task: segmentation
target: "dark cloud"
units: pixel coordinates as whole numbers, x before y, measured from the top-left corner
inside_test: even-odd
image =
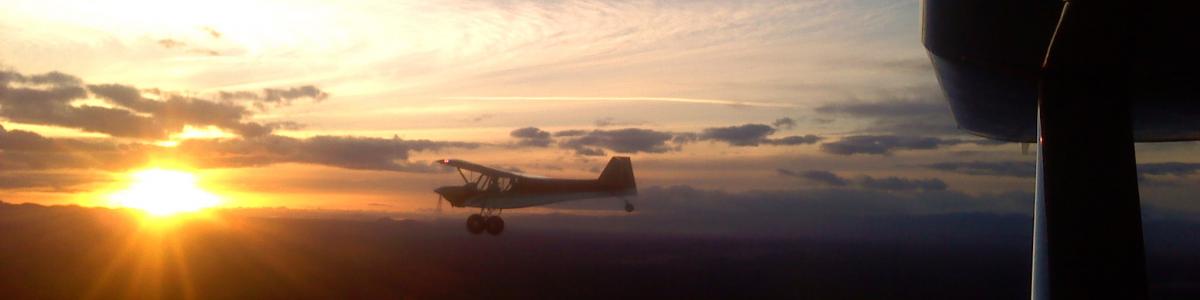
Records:
[[[594,121],[594,125],[597,127],[622,126],[633,126],[642,125],[646,122],[638,122],[618,121],[611,117],[606,117]]]
[[[186,140],[178,145],[177,150],[203,167],[249,167],[280,163],[307,163],[351,169],[411,172],[427,172],[441,170],[427,163],[413,162],[407,161],[411,152],[434,150],[453,147],[464,148],[476,148],[478,144],[473,143],[420,140],[387,139],[344,136],[319,136],[303,139],[271,135],[253,138],[218,140]]]
[[[0,172],[19,170],[79,169],[123,170],[133,166],[144,164],[155,147],[136,143],[122,143],[107,139],[51,139],[29,131],[0,129]]]
[[[514,130],[509,133],[511,137],[518,139],[517,145],[519,146],[542,147],[548,147],[552,141],[551,134],[548,132],[535,127],[527,127]]]
[[[74,76],[56,71],[52,71],[44,74],[24,75],[15,72],[7,71],[0,71],[0,82],[12,82],[29,83],[37,85],[63,86],[78,85],[82,83],[82,80]]]
[[[686,132],[682,133],[675,133],[675,135],[672,139],[672,142],[678,145],[682,145],[699,140],[699,134],[691,132]]]
[[[620,153],[634,153],[641,152],[658,153],[678,150],[685,144],[701,140],[721,142],[734,146],[749,147],[763,145],[794,145],[813,144],[823,139],[815,135],[797,135],[780,138],[769,138],[776,131],[774,127],[762,124],[745,124],[735,126],[706,128],[699,132],[666,132],[637,128],[629,128],[613,130],[565,130],[552,133],[553,137],[565,138],[558,143],[562,148],[574,149],[578,155],[591,156],[599,156],[606,155],[605,149]]]
[[[286,88],[286,89],[271,88],[263,89],[263,93],[261,99],[268,102],[283,102],[289,104],[293,99],[308,98],[312,99],[315,101],[320,101],[327,98],[328,94],[324,92],[312,85],[305,85],[303,86]]]
[[[319,102],[328,98],[329,94],[312,85],[306,85],[297,87],[281,88],[266,88],[259,91],[222,91],[218,93],[218,97],[224,101],[232,101],[236,100],[249,101],[256,108],[261,111],[265,111],[268,105],[272,105],[278,107],[291,105],[295,100],[304,99],[310,99],[315,102]]]
[[[569,137],[582,136],[588,133],[588,131],[586,130],[562,130],[564,131],[560,131],[553,133],[553,136],[558,137]]]
[[[1200,163],[1168,162],[1162,163],[1150,163],[1138,164],[1137,168],[1139,175],[1168,175],[1182,177],[1193,175],[1200,171]]]
[[[111,178],[102,174],[87,172],[65,171],[7,171],[5,172],[0,172],[0,190],[22,189],[63,193],[71,193],[81,191],[80,187],[90,184],[94,184],[111,182]]]
[[[674,136],[672,133],[636,128],[627,128],[614,130],[594,130],[579,136],[570,138],[559,142],[561,147],[575,150],[578,155],[593,156],[604,155],[602,148],[620,153],[637,153],[641,152],[652,153],[660,153],[678,149],[668,144]]]
[[[796,125],[796,121],[789,117],[786,117],[775,120],[772,124],[775,128],[780,129],[793,129]]]
[[[781,168],[775,170],[779,174],[785,176],[799,178],[816,182],[835,187],[844,187],[852,184],[865,189],[888,191],[941,191],[947,189],[947,185],[941,180],[937,178],[919,179],[911,179],[892,176],[888,177],[878,178],[864,175],[854,179],[846,178],[825,170],[811,170],[802,172],[798,172]]]
[[[606,156],[607,154],[603,149],[592,147],[578,146],[574,146],[573,148],[576,154],[582,156]],[[595,171],[595,169],[592,170]]]
[[[977,139],[972,140],[956,139],[948,139],[935,137],[888,135],[857,135],[844,137],[838,141],[825,143],[820,146],[821,151],[832,154],[843,155],[863,154],[868,155],[890,155],[897,150],[927,150],[936,149],[943,146],[950,146],[962,144],[973,144],[987,146],[1003,144],[1005,142]]]
[[[792,145],[813,144],[823,139],[815,135],[792,136],[776,139],[768,137],[776,132],[776,128],[765,124],[744,124],[735,126],[706,128],[698,134],[683,135],[679,135],[679,142],[687,142],[693,140],[707,140],[723,142],[727,143],[732,146],[748,147],[757,146],[761,144],[776,145]]]
[[[925,167],[938,170],[973,175],[986,175],[1031,178],[1036,176],[1036,162],[1014,161],[986,162],[982,161],[973,161],[971,162],[944,162],[924,165]],[[1186,177],[1200,172],[1200,163],[1169,162],[1153,163],[1137,164],[1138,177],[1144,180],[1144,175],[1152,175]]]
[[[773,145],[794,145],[813,144],[823,139],[823,138],[818,136],[809,134],[810,135],[798,136],[788,136],[783,138],[775,139],[767,139],[762,142]]]
[[[240,104],[230,101],[213,101],[166,93],[154,89],[142,91],[132,86],[117,84],[84,85],[80,79],[66,74],[56,72],[27,76],[14,72],[0,70],[0,116],[14,122],[64,127],[105,134],[116,137],[151,139],[164,139],[172,133],[180,132],[185,125],[204,126],[215,126],[247,137],[264,136],[279,128],[294,128],[299,124],[291,123],[264,124],[246,121],[254,114]],[[259,101],[286,103],[299,97],[312,97],[319,100],[327,95],[312,86],[284,89],[265,89],[262,95],[254,94]],[[88,98],[89,94],[107,102],[113,106],[78,105],[73,102]],[[145,97],[143,93],[159,96],[154,99]]]
[[[135,114],[128,110],[86,105],[73,106],[71,102],[88,97],[87,90],[83,87],[81,79],[62,73],[54,72],[29,76],[7,71],[0,71],[0,116],[15,122],[44,125],[61,126],[125,137],[141,137],[160,138],[166,135],[167,130],[153,119]]]
[[[200,99],[171,95],[166,96],[165,100],[153,100],[142,97],[141,92],[132,86],[111,84],[88,85],[88,89],[98,97],[107,100],[112,104],[127,108],[135,112],[151,115],[153,121],[157,122],[167,132],[177,132],[185,125],[215,126],[233,131],[244,136],[258,136],[268,134],[275,128],[270,125],[266,125],[250,122],[241,122],[253,115],[244,107],[228,102],[216,102]]]
[[[120,143],[111,139],[93,140],[47,138],[28,131],[13,130],[0,132],[0,170],[96,169],[101,170],[124,170],[143,166],[153,157],[171,157],[175,160],[203,168],[216,167],[249,167],[283,163],[305,163],[352,169],[415,172],[438,171],[429,164],[408,162],[409,154],[414,151],[428,151],[446,148],[474,148],[480,145],[475,143],[372,138],[341,136],[319,136],[302,139],[272,135],[249,138],[222,139],[187,139],[174,148],[160,147],[139,143]]]
[[[833,186],[845,186],[850,183],[848,180],[828,171],[818,170],[813,170],[801,172],[797,172],[785,169],[776,169],[777,173],[781,175],[805,179]]]
[[[895,150],[901,149],[906,150],[921,150],[934,149],[945,144],[941,138],[929,137],[899,136],[870,135],[846,136],[838,141],[825,143],[820,146],[821,150],[827,153],[842,155],[864,154],[885,155],[889,155]]]
[[[774,133],[775,129],[770,126],[762,124],[745,124],[736,126],[707,128],[700,133],[699,138],[705,140],[712,140],[725,142],[733,146],[756,146],[765,141],[768,136]]]
[[[947,189],[947,185],[941,180],[936,178],[924,179],[911,179],[896,177],[875,178],[868,176],[864,176],[856,182],[863,187],[869,189],[892,191],[911,191],[915,190],[930,191],[941,191]]]
[[[1183,184],[1189,184],[1178,179],[1181,179],[1193,175],[1200,171],[1200,163],[1170,162],[1163,162],[1161,163],[1146,163],[1137,165],[1137,180],[1142,184],[1148,186],[1179,186]],[[1163,178],[1169,176],[1173,178]]]
[[[980,175],[1003,176],[1025,178],[1035,177],[1036,166],[1035,162],[1023,161],[1001,161],[997,162],[975,161],[970,162],[944,162],[925,165],[925,167],[938,170],[973,175]]]

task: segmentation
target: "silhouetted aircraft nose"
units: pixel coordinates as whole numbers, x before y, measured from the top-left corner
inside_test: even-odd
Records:
[[[434,192],[448,199],[450,195],[451,197],[456,191],[456,187],[448,186],[443,186],[445,187],[440,187],[435,189]]]
[[[467,192],[464,187],[458,186],[445,186],[437,188],[433,191],[440,195],[445,199],[453,203],[461,199]]]

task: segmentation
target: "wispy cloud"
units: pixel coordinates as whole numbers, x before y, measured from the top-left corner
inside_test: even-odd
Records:
[[[720,99],[705,99],[670,97],[594,97],[572,96],[454,96],[452,97],[444,97],[441,99],[450,100],[496,101],[608,101],[631,102],[641,102],[645,101],[656,102],[665,102],[720,105],[751,107],[765,107],[788,108],[796,107],[795,105],[786,103],[770,102],[747,101]]]

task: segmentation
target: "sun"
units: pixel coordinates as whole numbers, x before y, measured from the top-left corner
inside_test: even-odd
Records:
[[[147,169],[130,174],[133,182],[127,189],[115,193],[110,196],[110,203],[117,206],[139,209],[155,216],[167,216],[185,212],[192,212],[218,205],[222,201],[219,197],[202,189],[196,185],[196,177],[189,173],[175,170],[155,169]]]

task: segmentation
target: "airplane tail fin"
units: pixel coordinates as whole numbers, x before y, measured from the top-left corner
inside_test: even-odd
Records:
[[[617,189],[619,195],[637,195],[637,189],[631,161],[629,157],[613,157],[604,169],[599,177],[599,181],[605,184],[613,187]]]

